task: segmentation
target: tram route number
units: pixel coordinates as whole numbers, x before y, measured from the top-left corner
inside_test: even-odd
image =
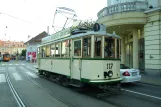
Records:
[[[113,65],[113,63],[107,63],[107,69],[112,69]]]

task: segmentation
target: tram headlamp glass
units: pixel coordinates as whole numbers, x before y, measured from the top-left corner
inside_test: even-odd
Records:
[[[108,77],[112,77],[113,76],[113,72],[111,71],[112,70],[108,71]]]

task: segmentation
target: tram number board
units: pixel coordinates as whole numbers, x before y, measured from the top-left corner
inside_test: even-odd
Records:
[[[107,63],[107,69],[112,69],[113,65],[113,63]]]

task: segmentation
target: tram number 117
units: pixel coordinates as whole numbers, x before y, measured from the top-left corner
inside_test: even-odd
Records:
[[[112,69],[113,65],[113,63],[107,63],[107,69]]]

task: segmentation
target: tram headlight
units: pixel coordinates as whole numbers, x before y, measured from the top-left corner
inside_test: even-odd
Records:
[[[113,73],[110,69],[107,73],[105,70],[104,74],[104,78],[106,78],[108,75],[108,77],[112,77],[113,75]]]
[[[111,71],[112,70],[108,71],[108,77],[112,77],[113,76],[113,72]]]

